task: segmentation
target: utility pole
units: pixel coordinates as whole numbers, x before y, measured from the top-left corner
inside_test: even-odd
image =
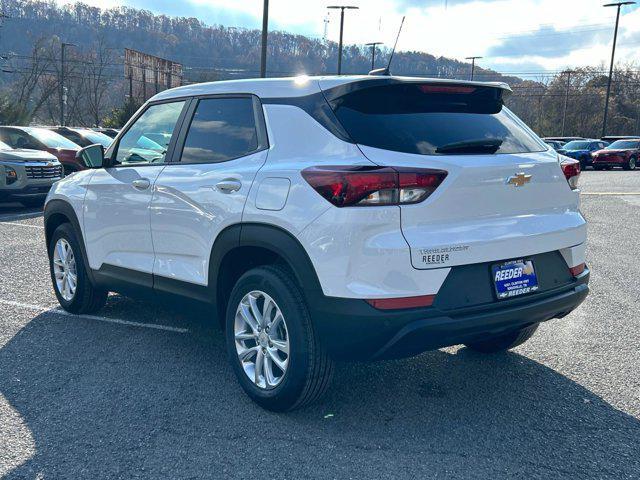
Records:
[[[565,129],[566,117],[568,108],[568,104],[570,88],[571,74],[574,73],[570,70],[566,71],[567,77],[566,91],[564,104],[562,121],[561,132],[561,136],[565,136]]]
[[[265,79],[266,75],[266,68],[267,46],[268,17],[269,4],[269,0],[264,0],[263,9],[262,37],[261,40],[261,58],[260,77]]]
[[[345,9],[360,9],[356,6],[328,6],[327,9],[341,9],[340,34],[339,42],[338,61],[338,70],[337,74],[341,76],[342,62],[343,41],[344,19],[344,13]]]
[[[606,136],[608,112],[612,79],[614,64],[615,53],[617,38],[620,14],[621,7],[624,5],[631,5],[637,3],[634,1],[622,1],[613,3],[605,4],[604,7],[609,7],[616,6],[617,10],[612,51],[610,68],[606,92],[604,114],[603,118],[602,137]]]
[[[69,43],[61,42],[61,74],[59,98],[60,102],[60,125],[65,127],[65,106],[66,102],[65,79],[65,51],[66,47],[75,47],[75,44]]]
[[[371,60],[371,70],[375,70],[375,50],[377,45],[380,45],[384,43],[382,42],[371,42],[371,43],[364,44],[371,47],[371,51],[372,55]]]
[[[472,61],[471,72],[470,76],[470,80],[473,81],[474,79],[475,63],[476,59],[481,59],[484,57],[480,56],[470,56],[472,57],[467,57],[464,59],[470,60]]]

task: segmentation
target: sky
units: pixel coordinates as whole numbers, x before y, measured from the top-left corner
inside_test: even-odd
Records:
[[[414,50],[461,60],[469,56],[482,56],[477,65],[504,73],[534,78],[540,72],[550,72],[587,65],[607,68],[610,59],[616,8],[603,8],[604,1],[594,0],[270,0],[270,28],[323,39],[326,19],[327,39],[335,41],[339,39],[340,11],[325,9],[330,5],[356,5],[359,9],[345,12],[344,42],[362,44],[378,40],[392,47],[402,16],[406,16],[404,28],[398,44],[398,51]],[[193,16],[208,24],[253,28],[261,28],[263,0],[82,0],[86,3],[102,7],[125,5],[174,16]],[[621,63],[640,62],[640,6],[627,6],[622,9],[616,55],[616,61]],[[66,0],[56,0],[60,3],[73,3]]]

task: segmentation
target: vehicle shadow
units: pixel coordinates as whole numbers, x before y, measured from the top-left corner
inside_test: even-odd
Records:
[[[4,478],[198,478],[221,477],[317,478],[402,478],[406,477],[541,478],[636,478],[640,470],[640,422],[558,372],[516,353],[482,356],[465,349],[430,352],[412,359],[371,364],[341,364],[337,370],[331,390],[321,403],[289,414],[276,414],[259,409],[245,397],[228,367],[221,333],[210,329],[203,316],[192,321],[186,334],[115,325],[45,313],[35,316],[0,349],[0,412],[13,411],[13,420],[3,427],[18,444],[28,443],[29,448],[15,448],[14,464]]]

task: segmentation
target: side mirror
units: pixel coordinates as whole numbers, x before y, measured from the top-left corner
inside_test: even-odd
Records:
[[[94,144],[83,148],[79,150],[76,154],[76,158],[82,161],[85,167],[90,168],[101,168],[104,163],[104,147],[99,144]]]

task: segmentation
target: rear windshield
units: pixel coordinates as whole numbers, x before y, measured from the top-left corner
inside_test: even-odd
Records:
[[[364,88],[334,99],[330,102],[338,120],[356,143],[383,149],[414,154],[433,155],[485,154],[509,154],[545,151],[549,148],[525,127],[510,111],[503,106],[500,89],[492,87],[455,86],[413,83],[397,84]]]
[[[636,149],[640,148],[640,141],[636,140],[618,140],[609,145],[606,149]]]

